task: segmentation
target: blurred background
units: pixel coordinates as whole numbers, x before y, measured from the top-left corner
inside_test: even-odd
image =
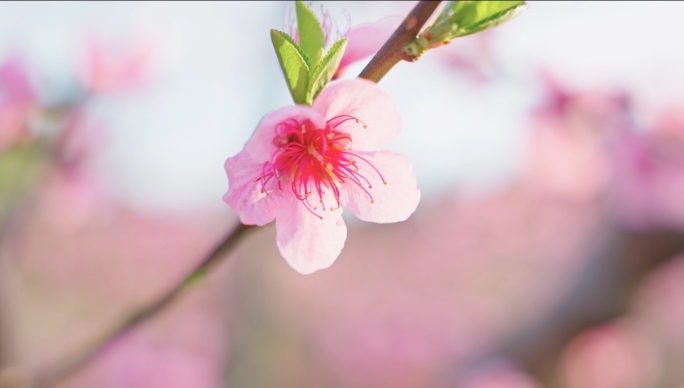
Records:
[[[298,274],[279,256],[272,224],[256,232],[214,272],[170,308],[106,347],[105,351],[56,387],[400,387],[514,388],[543,387],[594,388],[684,387],[684,72],[684,52],[677,49],[684,3],[533,2],[521,16],[493,31],[462,38],[426,54],[416,63],[400,63],[379,84],[397,103],[404,129],[389,147],[412,159],[423,196],[417,211],[407,222],[385,225],[366,224],[349,217],[349,235],[341,257],[329,268],[306,276]],[[269,38],[269,29],[288,30],[293,24],[294,2],[152,3],[7,3],[0,4],[0,387],[29,387],[41,372],[63,362],[117,320],[160,295],[182,279],[229,231],[238,218],[221,199],[228,187],[223,162],[243,147],[263,114],[292,103]],[[340,37],[353,26],[406,15],[415,2],[312,2],[314,11],[329,14]],[[349,68],[342,78],[355,78],[370,58]]]

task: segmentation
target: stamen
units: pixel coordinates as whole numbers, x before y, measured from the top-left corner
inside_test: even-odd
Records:
[[[264,163],[260,176],[254,182],[261,182],[262,193],[270,194],[266,188],[268,183],[275,177],[279,191],[284,192],[282,181],[287,180],[291,191],[309,212],[322,219],[317,206],[311,203],[311,194],[315,193],[323,212],[340,209],[341,205],[340,185],[351,182],[359,187],[374,204],[374,199],[370,191],[372,187],[371,181],[363,175],[357,164],[357,159],[370,166],[385,184],[387,184],[379,170],[368,160],[352,151],[352,135],[335,130],[342,124],[353,120],[366,126],[360,119],[349,115],[339,115],[327,121],[325,128],[318,128],[309,120],[300,121],[290,118],[276,125],[276,136],[272,142],[277,148],[270,160]],[[332,197],[336,203],[336,207],[326,203],[326,193],[329,189],[328,201]]]
[[[380,172],[371,162],[364,158],[358,155],[354,154],[352,154],[353,156],[365,162],[372,168],[373,168],[380,177],[384,184],[386,185],[387,183],[384,178],[382,174]],[[346,154],[350,154],[352,153],[347,152],[343,152]]]
[[[367,126],[364,122],[357,118],[353,116],[349,115],[340,115],[334,117],[326,122],[326,125],[331,127],[333,130],[343,123],[347,122],[348,121],[353,120],[357,123],[361,123],[365,129]]]

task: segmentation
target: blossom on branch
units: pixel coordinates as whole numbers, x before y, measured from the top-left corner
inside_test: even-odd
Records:
[[[242,151],[226,161],[225,166],[229,181],[229,190],[224,199],[239,215],[242,223],[262,226],[276,219],[277,243],[281,253],[292,267],[305,274],[330,266],[340,253],[346,238],[346,227],[342,218],[342,207],[346,206],[359,218],[366,221],[385,223],[403,221],[416,209],[421,194],[416,187],[415,172],[410,160],[392,151],[378,151],[388,144],[400,130],[401,120],[391,99],[374,83],[363,79],[337,81],[328,86],[315,101],[312,107],[300,105],[285,107],[265,116]]]
[[[144,37],[124,43],[118,43],[104,41],[93,36],[88,44],[82,71],[79,75],[84,88],[89,92],[98,93],[113,93],[132,88],[138,87],[144,83],[149,76],[153,54],[155,49],[155,43],[152,38]]]
[[[0,66],[0,151],[7,149],[23,138],[29,136],[28,127],[30,118],[37,108],[37,97],[33,86],[30,81],[27,69],[22,59],[18,56],[14,55],[5,60]]]

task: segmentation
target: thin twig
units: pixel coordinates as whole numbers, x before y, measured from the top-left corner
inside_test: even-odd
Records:
[[[364,78],[377,83],[398,63],[404,59],[409,59],[403,51],[405,46],[415,40],[423,27],[440,3],[440,1],[430,1],[422,0],[411,11],[389,39],[372,59],[359,75],[359,78]]]
[[[35,383],[35,387],[49,387],[66,378],[100,354],[106,345],[121,337],[139,324],[166,308],[180,296],[196,280],[206,274],[235,248],[249,230],[255,228],[239,223],[213,251],[201,262],[177,285],[158,299],[147,306],[141,308],[129,316],[120,323],[112,327],[94,341],[86,348],[55,367],[38,374]]]

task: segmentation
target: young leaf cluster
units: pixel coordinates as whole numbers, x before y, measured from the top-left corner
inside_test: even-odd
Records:
[[[346,47],[347,39],[343,38],[334,43],[325,54],[326,37],[320,22],[311,9],[303,1],[296,1],[296,11],[298,27],[299,45],[294,39],[284,32],[271,29],[271,39],[290,92],[295,103],[300,104],[311,105],[318,95],[330,81],[338,68]]]
[[[412,58],[416,58],[429,49],[447,44],[453,39],[473,34],[497,27],[519,15],[528,5],[523,1],[449,1],[433,24],[421,34],[416,40],[405,47],[405,53]]]

